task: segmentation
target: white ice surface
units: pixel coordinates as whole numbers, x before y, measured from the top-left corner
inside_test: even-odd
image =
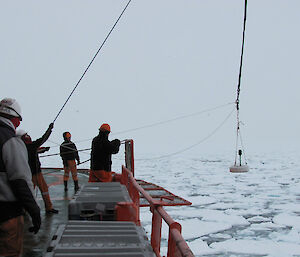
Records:
[[[138,175],[141,179],[161,185],[170,191],[192,202],[193,206],[177,207],[165,207],[171,217],[182,225],[182,233],[196,256],[224,256],[228,257],[245,256],[292,257],[300,256],[300,175],[298,153],[289,153],[288,157],[283,155],[258,155],[248,156],[250,169],[249,173],[231,174],[228,169],[231,164],[230,159],[223,156],[215,156],[196,158],[183,158],[163,160],[153,167],[145,162],[135,164],[143,171]],[[162,237],[167,240],[168,230],[163,228]],[[147,223],[148,231],[151,232],[151,215]],[[162,250],[166,246],[162,243]]]

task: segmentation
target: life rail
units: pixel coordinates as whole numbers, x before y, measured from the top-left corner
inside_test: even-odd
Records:
[[[121,183],[125,185],[134,204],[136,208],[137,212],[136,214],[138,223],[139,223],[139,203],[140,193],[148,201],[150,205],[150,209],[152,213],[152,222],[151,241],[151,245],[157,257],[161,257],[160,251],[161,237],[162,219],[166,222],[169,227],[168,242],[168,248],[167,257],[195,257],[191,250],[182,236],[181,231],[182,231],[181,226],[178,222],[175,222],[163,208],[163,202],[160,200],[153,199],[137,182],[133,176],[132,172],[124,166],[122,166],[122,170]]]

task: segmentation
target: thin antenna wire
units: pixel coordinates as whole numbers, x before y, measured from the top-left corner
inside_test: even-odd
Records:
[[[116,21],[106,37],[101,45],[94,56],[89,64],[80,78],[76,85],[73,89],[72,91],[65,102],[56,116],[53,122],[54,123],[62,111],[69,100],[76,89],[83,78],[94,61],[100,51],[106,42],[112,32],[122,16],[125,11],[129,5],[132,0],[129,0],[127,4]]]

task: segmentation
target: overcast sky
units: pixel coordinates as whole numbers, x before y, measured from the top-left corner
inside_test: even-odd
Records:
[[[225,119],[234,108],[234,104],[212,111],[152,127],[124,133],[119,132],[166,121],[234,102],[236,98],[242,35],[244,0],[133,0],[88,72],[56,121],[48,146],[62,143],[62,132],[71,131],[73,141],[78,142],[78,148],[90,147],[91,140],[98,132],[99,126],[104,122],[110,123],[112,130],[111,139],[117,137],[121,139],[130,138],[135,140],[136,157],[149,153],[161,155],[179,151],[207,138]],[[22,0],[10,1],[0,0],[0,13],[1,39],[0,43],[1,97],[15,97],[22,107],[23,121],[20,128],[27,130],[34,139],[41,136],[57,114],[126,4],[126,0],[44,1]],[[244,61],[240,100],[240,119],[244,124],[241,128],[245,148],[249,153],[297,148],[299,144],[299,61],[299,48],[300,0],[249,0]],[[236,112],[234,112],[219,130],[205,141],[189,151],[193,154],[204,151],[235,151]],[[58,148],[53,147],[52,151],[57,152]]]

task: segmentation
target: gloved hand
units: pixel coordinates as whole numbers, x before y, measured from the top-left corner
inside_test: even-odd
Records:
[[[52,130],[54,126],[54,123],[50,123],[49,126],[48,130],[49,129],[51,129]]]
[[[115,139],[111,141],[111,145],[113,148],[112,154],[115,154],[119,152],[119,148],[121,143],[119,139]]]
[[[39,154],[43,153],[47,151],[49,151],[50,147],[41,147],[37,149],[37,151]]]
[[[35,234],[39,231],[41,224],[41,220],[40,213],[36,213],[36,214],[31,215],[31,219],[32,219],[33,226],[28,229],[30,231],[28,232],[33,232]]]
[[[80,160],[77,160],[77,165],[81,164],[80,163]]]
[[[118,147],[118,145],[119,147],[121,143],[119,139],[115,139],[110,142],[113,144],[113,145]]]

